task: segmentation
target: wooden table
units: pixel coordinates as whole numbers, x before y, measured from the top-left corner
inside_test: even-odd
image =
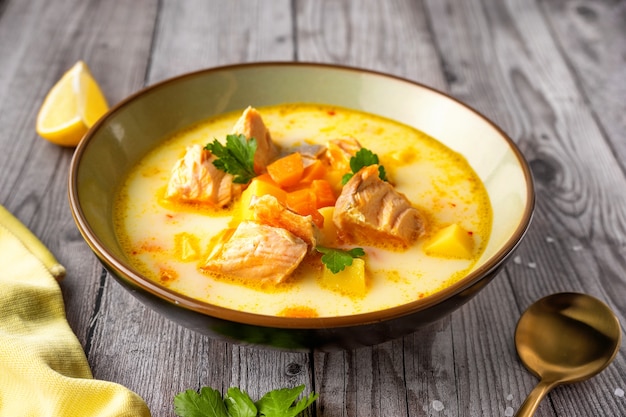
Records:
[[[61,285],[69,322],[83,346],[96,378],[119,382],[145,398],[154,416],[174,416],[172,398],[182,390],[208,385],[221,390],[238,385],[256,398],[273,388],[302,384],[321,395],[306,416],[511,416],[537,381],[519,362],[512,339],[517,319],[534,300],[554,292],[575,291],[592,294],[612,306],[624,327],[626,309],[626,1],[520,0],[267,1],[145,0],[0,0],[0,202],[30,227],[67,267],[68,275]],[[414,335],[369,348],[335,353],[287,353],[244,347],[208,339],[172,323],[140,304],[105,272],[79,234],[67,205],[67,173],[73,149],[56,147],[38,137],[33,126],[40,104],[51,85],[79,59],[86,61],[112,104],[147,85],[188,71],[225,64],[258,61],[303,61],[337,63],[382,71],[425,83],[461,99],[495,121],[515,140],[530,163],[536,182],[537,201],[534,222],[512,261],[484,291],[457,312]],[[539,416],[626,416],[626,346],[624,342],[616,359],[604,372],[588,382],[557,388],[539,408]]]

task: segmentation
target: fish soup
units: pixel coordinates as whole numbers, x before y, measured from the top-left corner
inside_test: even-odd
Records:
[[[483,184],[463,157],[415,128],[370,114],[332,106],[305,104],[288,104],[219,115],[178,133],[147,154],[127,176],[118,193],[114,210],[117,237],[130,263],[149,278],[180,293],[216,305],[257,314],[302,317],[326,317],[365,313],[404,304],[433,294],[469,274],[490,240],[492,217],[490,201]],[[229,148],[248,164],[229,164]]]

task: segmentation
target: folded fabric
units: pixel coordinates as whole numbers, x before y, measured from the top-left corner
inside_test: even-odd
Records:
[[[147,406],[137,394],[119,384],[94,379],[82,347],[67,322],[61,291],[58,283],[43,262],[28,249],[15,231],[15,227],[7,227],[0,216],[0,417],[13,417],[47,416],[54,417],[104,417],[121,416],[136,417],[151,416]]]

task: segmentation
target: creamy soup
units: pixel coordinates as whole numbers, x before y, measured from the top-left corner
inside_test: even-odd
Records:
[[[142,273],[161,284],[193,298],[237,310],[267,315],[306,316],[337,316],[369,312],[403,304],[435,293],[464,277],[480,257],[489,239],[492,217],[489,199],[481,181],[463,157],[422,132],[385,118],[344,108],[305,104],[288,104],[257,109],[280,152],[275,158],[297,149],[316,147],[316,152],[324,152],[329,141],[339,138],[353,138],[377,156],[386,173],[388,182],[417,209],[424,219],[424,230],[417,239],[405,247],[337,242],[338,247],[349,249],[357,246],[363,249],[364,274],[362,291],[345,290],[341,281],[326,280],[320,252],[310,247],[304,260],[296,269],[278,283],[259,285],[244,279],[232,279],[203,269],[207,258],[220,239],[240,221],[242,196],[235,194],[232,201],[222,207],[200,204],[182,204],[164,197],[172,175],[172,169],[192,144],[203,146],[217,138],[222,143],[242,114],[235,112],[214,117],[174,135],[144,157],[127,176],[118,194],[114,211],[118,238],[131,264]],[[452,225],[457,228],[442,238],[441,231]],[[468,250],[460,256],[455,247],[459,245]],[[341,183],[333,185],[335,194],[341,193]],[[325,217],[323,229],[328,228],[332,218]],[[443,242],[438,246],[432,242],[437,239]]]

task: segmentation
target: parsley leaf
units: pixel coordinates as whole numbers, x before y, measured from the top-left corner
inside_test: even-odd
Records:
[[[341,249],[329,248],[321,246],[316,246],[317,251],[323,254],[321,260],[328,269],[335,274],[345,269],[345,267],[352,265],[354,258],[360,257],[366,255],[363,249],[359,247],[354,248],[346,251]]]
[[[257,417],[257,408],[246,392],[234,387],[228,388],[228,391],[224,398],[229,416],[234,417]]]
[[[229,388],[223,399],[219,391],[209,387],[204,387],[198,392],[191,390],[187,390],[176,395],[174,399],[175,414],[182,417],[295,417],[303,411],[317,399],[320,395],[313,393],[294,404],[296,400],[304,390],[305,386],[301,385],[294,388],[275,389],[265,394],[258,402],[254,403],[246,392],[234,387]]]
[[[366,166],[375,165],[379,164],[379,159],[377,155],[368,149],[362,148],[350,159],[349,163],[352,171],[353,172],[345,174],[342,178],[342,185],[345,185],[352,177],[356,173],[362,168]],[[384,166],[379,165],[378,170],[380,179],[387,182],[386,172]]]
[[[318,398],[318,394],[313,393],[309,396],[303,398],[294,405],[294,401],[298,398],[306,386],[301,385],[293,388],[284,388],[271,391],[264,395],[256,404],[259,410],[260,415],[268,417],[294,417],[303,411]]]
[[[219,392],[209,387],[203,387],[199,393],[193,390],[187,390],[176,395],[174,399],[174,408],[177,415],[181,417],[230,417],[226,407]]]
[[[208,143],[204,149],[208,150],[218,158],[213,163],[215,167],[234,176],[233,182],[240,184],[246,184],[257,175],[254,170],[254,157],[257,147],[257,141],[253,138],[247,139],[243,134],[238,135],[230,134],[226,136],[226,144],[225,146],[216,139],[212,143]]]

